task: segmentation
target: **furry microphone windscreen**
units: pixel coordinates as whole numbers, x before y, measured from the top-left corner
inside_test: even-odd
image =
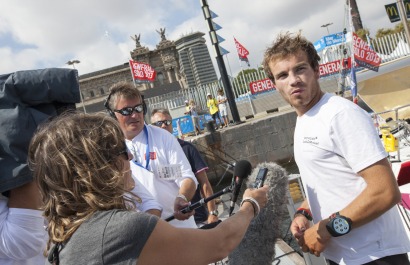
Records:
[[[281,237],[281,231],[280,227],[282,222],[288,215],[286,204],[287,200],[286,193],[288,186],[288,176],[286,170],[275,163],[265,162],[257,165],[247,181],[247,187],[252,188],[260,168],[267,168],[268,172],[266,176],[265,184],[269,185],[268,200],[266,207],[262,209],[258,216],[252,220],[244,237],[239,245],[229,256],[229,265],[271,265],[275,256],[275,244],[277,239]]]

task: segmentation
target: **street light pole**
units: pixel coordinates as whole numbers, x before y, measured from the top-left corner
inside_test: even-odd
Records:
[[[80,61],[78,60],[70,60],[65,64],[70,65],[71,65],[74,67],[72,68],[76,70],[75,65],[76,64],[80,63]],[[86,110],[82,94],[81,89],[80,90],[80,96],[81,100],[84,113],[86,113]]]
[[[328,23],[320,26],[323,27],[327,29],[328,35],[330,34],[329,31],[328,27],[334,23]]]
[[[218,38],[213,25],[212,21],[211,12],[208,5],[207,0],[200,0],[203,13],[204,17],[207,22],[208,27],[211,41],[216,55],[216,59],[220,73],[221,79],[223,84],[230,108],[231,112],[234,122],[234,124],[238,124],[242,123],[239,114],[235,100],[234,94],[232,88],[221,52],[219,46]]]

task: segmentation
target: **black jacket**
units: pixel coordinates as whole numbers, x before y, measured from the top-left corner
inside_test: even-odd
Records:
[[[27,165],[27,158],[29,142],[38,125],[61,112],[63,109],[75,107],[75,103],[80,102],[80,94],[77,69],[66,69],[52,68],[48,69],[21,71],[9,74],[0,75],[0,192],[4,192],[32,181],[32,175]]]

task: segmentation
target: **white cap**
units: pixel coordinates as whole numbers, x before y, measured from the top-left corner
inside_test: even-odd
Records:
[[[207,96],[211,96],[211,94],[209,93],[207,93]]]
[[[183,101],[186,103],[188,103],[188,100]]]

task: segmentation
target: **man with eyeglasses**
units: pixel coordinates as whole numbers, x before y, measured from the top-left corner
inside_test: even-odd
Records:
[[[213,190],[206,173],[208,167],[207,165],[194,145],[181,139],[177,139],[190,163],[192,171],[195,175],[199,184],[193,197],[191,203],[195,203],[201,200],[201,193],[204,198],[211,196],[213,194]],[[195,210],[195,216],[194,214],[195,221],[199,227],[207,223],[210,224],[218,221],[218,213],[215,202],[216,201],[212,200],[207,203],[208,212],[205,207],[200,207]],[[151,114],[151,124],[166,130],[172,134],[173,130],[172,121],[172,117],[170,113],[167,109],[154,109]]]
[[[195,192],[198,183],[190,167],[189,162],[186,157],[176,138],[167,132],[155,126],[146,125],[144,121],[145,108],[141,94],[131,83],[125,82],[120,82],[113,85],[110,89],[110,93],[105,104],[109,114],[118,120],[119,124],[125,135],[127,146],[133,156],[132,162],[130,161],[133,177],[143,184],[145,187],[162,206],[163,209],[161,217],[164,219],[174,214],[175,219],[169,223],[177,227],[197,228],[193,217],[194,211],[184,214],[180,210],[188,206]]]

